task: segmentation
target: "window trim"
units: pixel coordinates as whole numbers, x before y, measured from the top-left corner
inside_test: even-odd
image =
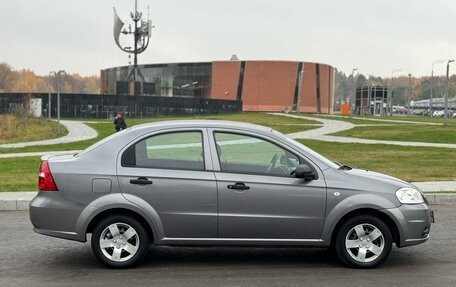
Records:
[[[122,153],[120,157],[120,163],[121,167],[126,168],[136,168],[149,169],[172,170],[179,170],[196,171],[203,172],[208,171],[206,163],[206,150],[204,138],[205,136],[203,129],[191,129],[185,130],[172,130],[158,131],[150,135],[144,136],[137,140],[131,141],[134,142],[128,145],[128,146],[123,148]],[[201,140],[203,159],[203,169],[176,168],[151,167],[139,166],[135,163],[135,166],[125,165],[123,159],[124,154],[131,148],[135,147],[140,141],[146,140],[153,137],[167,134],[178,133],[187,133],[189,132],[195,132],[201,134]]]
[[[232,131],[213,129],[212,134],[213,141],[215,145],[216,157],[218,164],[220,170],[215,172],[221,173],[238,174],[255,175],[268,176],[288,178],[297,178],[293,175],[285,175],[265,173],[251,172],[241,172],[229,171],[223,170],[221,165],[219,152],[216,146],[217,142],[215,135],[217,133],[240,135],[250,137],[256,138],[270,143],[277,146],[293,155],[298,158],[299,164],[303,164],[304,162],[310,166],[314,171],[317,175],[318,180],[318,173],[315,169],[313,165],[309,163],[309,161],[304,159],[302,156],[298,155],[294,151],[290,151],[290,149],[286,148],[282,145],[275,142],[259,135],[254,135],[248,132],[238,131]]]

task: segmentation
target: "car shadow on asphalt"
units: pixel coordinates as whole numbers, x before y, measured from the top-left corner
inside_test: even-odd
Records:
[[[270,266],[290,265],[313,266],[339,266],[340,264],[335,255],[327,249],[315,248],[295,248],[271,247],[267,248],[263,247],[154,247],[150,249],[147,257],[143,264],[146,266],[175,266],[192,264],[194,266],[205,266],[209,265],[214,266],[225,266],[230,265],[237,266],[241,265]]]

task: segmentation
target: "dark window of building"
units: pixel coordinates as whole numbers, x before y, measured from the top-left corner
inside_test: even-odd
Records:
[[[244,61],[242,61],[240,66],[240,70],[238,83],[237,96],[237,100],[242,100],[242,94],[243,86],[244,74],[246,62]]]
[[[302,69],[303,71],[303,62],[299,62],[297,71],[297,75],[295,89],[293,102],[292,109],[293,111],[297,111],[298,100],[300,96],[299,93],[301,88],[300,85],[302,85],[301,74]]]
[[[117,81],[116,84],[116,94],[121,95],[127,95],[129,92],[129,83],[125,81]]]
[[[321,113],[321,105],[320,88],[320,68],[319,64],[316,64],[316,90],[317,108],[317,113]]]

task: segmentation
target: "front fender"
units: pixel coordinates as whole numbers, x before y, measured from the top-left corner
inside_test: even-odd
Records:
[[[325,222],[322,231],[322,240],[329,246],[332,234],[336,226],[343,217],[349,213],[361,209],[367,209],[382,210],[397,207],[396,203],[376,194],[368,193],[363,193],[359,194],[354,194],[340,200],[339,197],[333,196],[335,195],[328,196],[327,208]]]

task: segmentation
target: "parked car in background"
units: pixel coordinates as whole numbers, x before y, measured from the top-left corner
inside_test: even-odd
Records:
[[[396,114],[407,114],[408,111],[406,107],[400,106],[393,106],[393,113]]]
[[[141,262],[151,245],[175,245],[196,246],[223,245],[332,247],[345,265],[360,268],[371,268],[382,264],[390,254],[393,242],[399,247],[416,245],[428,240],[433,214],[422,192],[407,182],[376,172],[352,168],[331,161],[303,145],[270,128],[244,123],[202,120],[198,121],[174,121],[146,124],[127,129],[104,139],[80,153],[43,157],[39,173],[39,192],[30,205],[30,218],[36,232],[46,235],[85,242],[89,233],[93,252],[100,261],[110,267],[119,268],[131,267]]]
[[[445,113],[445,111],[443,110],[437,110],[439,111],[434,111],[433,113],[433,117],[444,117]],[[453,118],[454,114],[451,110],[447,110],[447,114],[450,119],[452,116]]]

